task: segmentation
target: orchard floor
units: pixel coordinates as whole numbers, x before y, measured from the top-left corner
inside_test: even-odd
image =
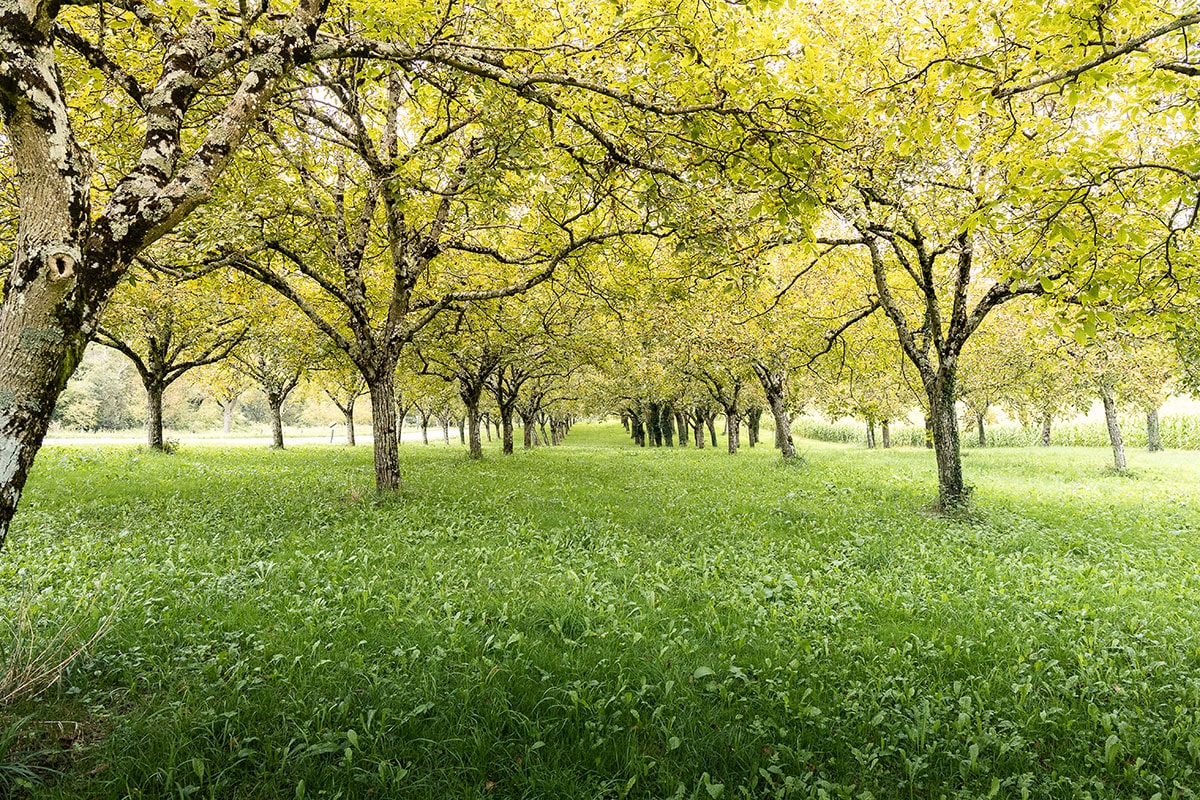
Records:
[[[1111,476],[1103,450],[970,450],[964,457],[977,511],[954,521],[927,512],[934,489],[931,453],[802,443],[805,464],[784,467],[768,445],[730,457],[719,450],[638,450],[612,424],[579,426],[562,447],[470,462],[456,448],[401,447],[406,487],[401,497],[375,497],[369,448],[298,447],[285,452],[189,445],[172,457],[126,448],[54,447],[44,450],[0,564],[0,619],[26,603],[44,637],[64,623],[82,637],[111,612],[111,628],[48,694],[0,712],[0,797],[392,798],[1088,797],[1195,797],[1200,788],[1200,453],[1132,454],[1133,476]],[[16,785],[22,767],[51,768],[33,790]]]

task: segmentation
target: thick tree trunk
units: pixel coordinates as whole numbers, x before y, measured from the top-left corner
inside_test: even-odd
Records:
[[[1042,420],[1040,445],[1044,447],[1049,447],[1051,443],[1051,436],[1052,416],[1049,414],[1044,414]]]
[[[704,425],[704,417],[697,411],[693,418],[693,422],[694,442],[697,449],[701,450],[705,448]]]
[[[932,442],[938,467],[939,499],[941,507],[946,510],[964,506],[968,499],[968,491],[963,479],[958,424],[955,403],[955,375],[944,368],[940,373],[926,383],[927,396],[930,404],[930,411],[927,418],[932,428]]]
[[[3,9],[4,22],[0,24],[5,94],[12,93],[12,106],[5,109],[5,148],[16,178],[18,223],[13,258],[0,305],[0,549],[4,543],[31,466],[45,436],[58,398],[79,363],[109,286],[92,293],[79,284],[82,275],[96,276],[122,272],[115,263],[84,263],[83,248],[88,236],[90,184],[86,155],[76,146],[56,63],[52,16],[42,16],[52,4],[5,2]]]
[[[147,406],[147,419],[146,424],[147,446],[151,449],[159,451],[164,450],[163,421],[163,400],[164,388],[160,386],[146,386]]]
[[[1158,408],[1149,408],[1146,413],[1147,431],[1147,443],[1149,452],[1157,452],[1163,450],[1161,439],[1158,411]]]
[[[623,412],[620,416],[620,420],[622,424],[625,431],[628,432],[630,431],[630,423],[629,416]]]
[[[443,432],[444,445],[448,447],[451,445],[450,432],[450,419],[447,417],[440,420]]]
[[[1113,393],[1108,387],[1101,387],[1100,394],[1104,409],[1106,425],[1114,457],[1114,468],[1121,473],[1126,470],[1127,465],[1123,440],[1117,415],[1115,400]]]
[[[467,433],[466,429],[467,421],[465,416],[458,418],[458,428],[460,439],[460,444],[466,445],[467,441]]]
[[[689,427],[686,422],[685,415],[680,412],[675,412],[674,419],[680,447],[685,449],[688,445],[689,431]]]
[[[985,412],[976,412],[977,438],[978,446],[982,448],[987,446],[985,426]]]
[[[502,435],[502,453],[505,455],[512,455],[514,451],[514,436],[513,413],[512,408],[506,409],[501,408]]]
[[[482,443],[480,427],[481,417],[478,403],[474,403],[467,406],[468,437],[469,453],[469,457],[473,459],[480,459],[483,457],[482,448]]]
[[[353,404],[343,410],[345,426],[346,426],[346,445],[352,447],[356,446],[355,433],[354,408]]]
[[[272,449],[284,449],[283,429],[282,418],[282,407],[284,402],[284,398],[273,395],[268,395],[268,405],[270,413],[272,429]]]
[[[875,449],[876,444],[875,433],[875,423],[873,419],[869,418],[867,419],[866,442],[868,449]]]
[[[401,486],[398,446],[394,384],[395,364],[381,366],[368,385],[374,423],[373,453],[377,491],[390,492],[399,490]]]
[[[882,445],[883,449],[890,449],[891,445],[890,432],[890,421],[885,419],[881,421],[881,429]]]
[[[716,415],[715,412],[706,416],[705,423],[709,433],[712,447],[716,448],[718,445],[717,434],[715,428],[715,423]]]
[[[760,434],[760,426],[762,414],[762,409],[758,407],[753,407],[747,411],[747,422],[748,444],[752,448],[759,442]]]
[[[640,447],[646,447],[646,436],[644,424],[640,414],[634,414],[631,416],[632,428],[632,440]]]
[[[429,417],[428,415],[422,412],[421,415],[421,426],[422,440],[424,445],[429,445],[428,429]]]

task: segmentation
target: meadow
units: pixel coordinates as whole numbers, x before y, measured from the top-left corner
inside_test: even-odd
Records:
[[[51,798],[894,798],[1190,798],[1200,786],[1200,453],[1131,453],[1131,475],[1112,475],[1106,448],[986,449],[963,454],[974,511],[951,519],[928,510],[936,489],[931,452],[803,441],[803,463],[785,466],[768,444],[730,456],[718,450],[639,450],[612,423],[579,425],[562,447],[468,461],[460,448],[401,447],[404,492],[388,499],[374,495],[370,449],[307,445],[282,452],[188,444],[172,456],[129,447],[49,447],[43,451],[0,564],[0,618],[28,617],[38,636],[87,636],[107,619],[110,628],[47,693],[0,709],[0,796]]]

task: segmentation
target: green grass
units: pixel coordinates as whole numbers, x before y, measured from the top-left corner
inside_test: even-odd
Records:
[[[1133,477],[1105,475],[1105,450],[973,450],[964,457],[977,512],[966,520],[946,520],[926,511],[934,493],[932,454],[803,442],[804,465],[783,466],[768,445],[731,457],[719,451],[630,449],[617,425],[577,427],[564,447],[470,462],[456,449],[402,446],[403,497],[374,498],[369,449],[299,448],[281,453],[189,446],[169,458],[131,449],[45,449],[0,566],[0,613],[25,598],[50,625],[76,608],[96,619],[116,609],[112,629],[49,695],[7,710],[10,722],[30,715],[28,746],[45,746],[46,720],[80,720],[83,732],[36,797],[386,798],[815,797],[1194,797],[1200,782],[1200,455],[1132,454]]]

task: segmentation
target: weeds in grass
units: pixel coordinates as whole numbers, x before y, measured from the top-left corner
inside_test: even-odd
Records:
[[[26,592],[22,597],[10,619],[5,620],[6,634],[0,646],[0,708],[41,695],[59,682],[64,673],[76,659],[93,648],[110,627],[115,610],[95,624],[90,610],[66,615],[56,629],[51,629],[48,634],[39,628]]]
[[[110,614],[96,625],[90,612],[67,615],[60,625],[47,633],[39,628],[27,594],[21,596],[12,617],[6,621],[4,638],[0,643],[0,797],[12,796],[16,789],[32,790],[38,781],[57,772],[43,763],[52,752],[28,743],[37,737],[26,737],[27,726],[34,718],[33,714],[4,722],[4,710],[41,695],[60,682],[67,669],[78,659],[93,648],[110,627],[114,615]]]

